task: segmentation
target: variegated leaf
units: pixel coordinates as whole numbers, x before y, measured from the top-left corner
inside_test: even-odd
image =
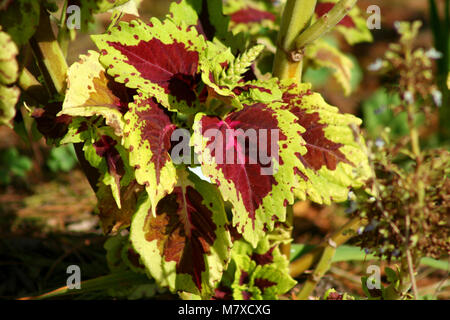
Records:
[[[285,81],[285,90],[283,98],[286,109],[296,116],[296,122],[304,128],[300,133],[305,143],[306,153],[300,151],[294,152],[301,161],[301,166],[296,169],[298,184],[294,191],[296,196],[301,199],[308,198],[315,202],[329,204],[333,201],[345,201],[350,187],[360,187],[370,175],[366,150],[364,141],[358,130],[361,120],[353,115],[339,113],[338,109],[326,103],[320,95],[311,91],[308,84],[296,85]]]
[[[90,51],[87,55],[80,55],[80,61],[73,64],[69,69],[67,75],[68,88],[67,88],[62,110],[58,115],[69,115],[75,117],[90,117],[96,115],[104,117],[107,125],[114,129],[115,136],[122,136],[124,124],[123,115],[128,109],[128,104],[136,92],[125,87],[123,84],[115,82],[105,71],[103,67],[99,62],[99,54],[94,51]]]
[[[143,198],[133,219],[130,236],[133,247],[140,256],[142,262],[155,280],[162,286],[168,286],[171,291],[184,291],[200,295],[204,298],[210,297],[221,278],[224,269],[228,263],[230,252],[231,242],[229,233],[226,228],[227,220],[222,199],[215,187],[182,169],[178,172],[178,180],[174,190],[160,201],[156,208],[156,216],[152,213],[150,200],[146,197]]]
[[[172,191],[176,181],[175,167],[171,159],[169,152],[171,145],[171,136],[176,127],[164,110],[153,98],[149,98],[140,94],[136,99],[134,103],[130,103],[129,107],[129,111],[125,116],[126,124],[124,130],[124,137],[123,141],[124,145],[129,151],[130,164],[135,170],[136,179],[139,184],[144,185],[148,193],[153,212],[155,213],[157,202]]]
[[[303,130],[297,123],[294,115],[286,110],[281,110],[280,103],[274,102],[269,104],[257,103],[246,105],[242,110],[228,114],[223,120],[219,118],[205,115],[201,113],[197,114],[194,124],[194,134],[192,140],[196,153],[200,155],[200,160],[203,174],[217,184],[225,200],[230,201],[233,206],[233,224],[254,247],[267,231],[272,230],[276,220],[284,221],[286,212],[285,207],[293,202],[293,196],[291,188],[295,183],[294,168],[300,165],[299,159],[295,156],[295,152],[305,152],[302,139],[298,133]]]
[[[352,81],[351,83],[352,72],[351,72],[354,67],[353,61],[335,47],[323,40],[319,39],[307,47],[305,54],[306,57],[311,60],[317,66],[330,68],[333,72],[333,76],[341,86],[345,95],[349,95],[352,90]]]
[[[100,61],[116,82],[124,83],[128,88],[138,89],[147,95],[154,96],[162,105],[170,110],[176,110],[187,113],[195,113],[200,107],[200,97],[204,88],[201,82],[201,77],[199,72],[200,56],[205,49],[206,45],[204,37],[200,36],[193,26],[177,26],[171,21],[167,19],[162,22],[153,17],[148,25],[140,20],[134,20],[130,22],[121,22],[105,34],[91,36],[101,53]]]

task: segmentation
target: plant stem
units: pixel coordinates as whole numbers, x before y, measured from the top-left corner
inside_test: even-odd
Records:
[[[75,294],[82,294],[94,291],[104,291],[115,287],[128,286],[135,284],[144,283],[150,280],[143,274],[137,273],[130,271],[123,271],[110,274],[81,282],[81,289],[70,289],[66,286],[57,289],[43,294],[38,296],[30,297],[24,297],[17,300],[39,300],[57,297],[66,295]]]
[[[415,120],[414,106],[413,104],[409,104],[408,109],[407,107],[408,120],[410,135],[412,152],[416,158],[416,161],[419,161],[421,153],[420,151],[420,147],[418,130],[415,124]]]
[[[295,55],[291,54],[295,48],[295,40],[298,36],[309,24],[313,15],[317,0],[288,0],[283,11],[280,29],[277,41],[277,48],[273,68],[273,76],[277,77],[280,79],[294,79],[297,83],[301,82],[302,64],[302,55],[299,53]]]
[[[31,38],[30,43],[38,65],[44,77],[44,79],[51,93],[55,94],[63,94],[66,87],[66,75],[68,67],[63,53],[53,33],[48,13],[42,7],[40,17],[40,22],[37,30],[34,36]]]
[[[391,285],[386,288],[384,295],[385,300],[401,300],[406,298],[407,294],[411,287],[412,278],[411,280],[408,264],[407,259],[402,259],[399,272],[399,281],[398,285]]]
[[[308,26],[313,15],[317,0],[288,0],[284,8],[282,18],[280,29],[278,36],[277,43],[278,43],[273,67],[273,76],[283,79],[292,79],[299,83],[301,82],[302,70],[302,57],[297,55],[297,61],[294,61],[290,53],[294,47],[296,37]],[[289,226],[293,226],[293,210],[292,205],[288,205],[286,215],[286,221]],[[291,247],[290,243],[279,246],[281,251],[289,261]]]
[[[409,248],[406,250],[406,254],[408,269],[409,274],[412,288],[415,301],[416,300],[418,300],[418,296],[419,298],[416,282],[415,277],[415,273],[414,268],[413,261],[410,249]]]
[[[328,32],[344,18],[353,7],[356,4],[357,0],[342,0],[337,3],[334,6],[330,11],[318,19],[315,23],[300,34],[295,43],[298,50],[299,50],[318,39],[322,36]]]
[[[328,244],[323,251],[322,255],[314,271],[308,278],[297,297],[297,299],[302,300],[307,300],[320,280],[323,276],[329,269],[336,251],[336,243],[329,238]]]
[[[21,73],[18,80],[18,85],[20,89],[35,101],[40,103],[45,104],[49,99],[46,88],[40,83],[37,80],[34,76],[28,69],[24,68]]]
[[[325,241],[320,245],[315,248],[309,252],[306,253],[296,260],[290,264],[290,275],[293,277],[297,277],[310,267],[319,259],[326,248],[331,246],[330,245],[329,241]],[[329,239],[338,246],[343,244],[351,238],[353,237],[355,232],[361,227],[367,225],[368,221],[359,217],[355,217],[348,222],[333,234]]]
[[[288,205],[286,211],[287,209],[286,216],[286,224],[288,224],[288,226],[293,227],[293,205]],[[284,243],[280,245],[280,249],[282,254],[285,255],[288,261],[290,260],[291,242],[285,244]]]
[[[34,55],[47,87],[50,97],[54,95],[63,95],[66,88],[66,78],[68,67],[63,53],[53,33],[49,15],[45,9],[41,9],[40,19],[40,23],[35,34],[31,39],[30,42]],[[94,191],[96,191],[99,172],[89,164],[89,162],[85,159],[81,144],[74,144],[77,157],[80,164]],[[31,79],[30,74],[25,73],[23,79],[24,87],[28,83],[35,82]]]
[[[57,39],[64,57],[68,56],[67,55],[70,37],[70,30],[68,30],[66,22],[67,10],[68,1],[66,0],[65,0],[62,8],[58,29],[58,34]]]

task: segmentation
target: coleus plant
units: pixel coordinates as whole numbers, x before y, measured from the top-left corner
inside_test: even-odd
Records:
[[[252,68],[257,75],[266,75],[271,78],[272,65],[277,45],[277,34],[279,30],[279,19],[277,15],[285,1],[237,0],[225,1],[224,12],[230,16],[230,28],[234,35],[241,34],[252,40],[265,44],[264,50]],[[304,58],[306,69],[310,68],[314,69],[322,67],[330,69],[333,76],[342,89],[345,95],[349,95],[353,90],[352,82],[354,82],[352,71],[355,67],[355,62],[337,48],[333,41],[326,37],[318,39],[304,49]],[[342,20],[341,19],[334,29],[348,44],[352,45],[362,42],[372,42],[372,36],[366,24],[366,20],[358,6],[354,6]],[[329,12],[339,0],[318,0],[313,12],[312,23]]]
[[[148,274],[157,284],[187,297],[250,299],[273,299],[291,289],[296,282],[289,276],[287,259],[280,251],[280,244],[290,241],[286,210],[297,198],[328,204],[334,201],[345,201],[350,188],[359,188],[370,175],[363,140],[358,131],[361,120],[349,114],[342,114],[311,89],[310,84],[264,75],[258,71],[258,57],[267,45],[254,43],[253,32],[236,34],[233,29],[255,17],[272,21],[263,25],[275,28],[275,9],[270,5],[267,12],[250,5],[243,11],[230,11],[233,3],[216,0],[181,0],[171,4],[169,13],[163,20],[152,18],[148,22],[130,14],[122,19],[117,14],[105,33],[91,36],[98,50],[86,52],[67,71],[67,88],[61,110],[53,117],[63,128],[50,137],[55,144],[75,143],[82,146],[83,156],[98,173],[96,188],[100,218],[104,232],[113,234],[128,227],[131,248]],[[320,43],[309,54],[319,58]],[[319,1],[317,15],[325,13]],[[34,113],[35,118],[43,120],[42,113]]]

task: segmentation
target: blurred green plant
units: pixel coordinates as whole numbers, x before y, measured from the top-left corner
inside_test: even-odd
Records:
[[[18,177],[24,179],[27,173],[31,170],[32,166],[32,162],[30,158],[24,155],[20,154],[16,148],[9,148],[0,152],[0,185],[9,185],[14,177]]]
[[[363,102],[362,107],[364,126],[369,138],[375,140],[381,137],[387,129],[389,137],[395,140],[408,134],[409,133],[407,112],[399,110],[398,106],[401,106],[401,100],[397,92],[390,92],[384,88],[378,88],[368,99]],[[416,125],[424,123],[426,117],[422,114],[418,114],[416,120]]]
[[[437,61],[437,79],[439,88],[442,93],[442,99],[443,103],[440,112],[440,137],[442,142],[449,142],[450,138],[450,93],[447,81],[450,69],[450,0],[445,0],[444,11],[441,18],[438,8],[436,0],[429,0],[429,12],[430,22],[434,40],[434,45],[438,52],[437,55],[441,57]]]
[[[74,168],[78,162],[74,148],[72,144],[67,145],[63,145],[51,149],[48,159],[47,158],[46,164],[50,170],[54,173],[61,172],[68,172]]]

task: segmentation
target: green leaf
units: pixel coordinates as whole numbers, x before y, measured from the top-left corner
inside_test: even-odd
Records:
[[[48,159],[46,163],[50,170],[55,173],[61,171],[65,172],[69,172],[78,162],[73,145],[64,145],[50,150],[50,154]]]
[[[227,269],[219,286],[215,292],[215,299],[257,300],[270,300],[277,299],[279,295],[286,294],[297,282],[289,276],[288,266],[288,262],[284,255],[281,254],[277,245],[270,242],[268,237],[264,237],[255,249],[248,243],[242,239],[234,242],[231,257],[231,261]]]
[[[16,81],[18,77],[18,64],[16,58],[18,54],[18,48],[7,33],[2,31],[2,27],[0,25],[0,104],[0,125],[4,124],[12,128],[11,121],[14,117],[16,112],[15,107],[19,99],[20,91],[16,86],[8,86]]]
[[[106,256],[108,267],[111,272],[118,272],[123,271],[129,269],[125,263],[122,258],[122,251],[128,241],[128,236],[116,235],[116,236],[112,236],[107,239],[104,244],[104,247],[106,251]]]
[[[324,86],[326,83],[331,73],[329,69],[324,67],[316,69],[312,67],[308,67],[305,71],[302,76],[304,82],[311,83],[313,89],[316,89]]]
[[[40,1],[32,0],[14,0],[6,7],[7,9],[0,10],[0,18],[2,29],[9,34],[15,43],[19,46],[21,46],[28,42],[28,41],[35,32],[39,23],[40,13]]]
[[[68,295],[81,295],[92,292],[105,291],[114,291],[114,288],[118,290],[121,288],[137,286],[149,283],[152,283],[146,275],[136,273],[132,271],[124,271],[110,274],[81,282],[81,289],[77,290],[70,289],[66,286],[57,289],[39,296],[35,297],[35,299],[40,300],[51,298],[60,297]]]
[[[393,283],[399,279],[398,276],[398,274],[392,269],[388,267],[386,267],[384,271],[385,271],[387,278],[387,279],[389,283]]]
[[[3,70],[0,74],[0,85],[9,85],[13,83],[17,80],[18,76],[18,69],[19,67],[16,58],[18,54],[18,49],[16,45],[12,40],[10,35],[3,31],[0,25],[0,70]]]
[[[256,59],[264,49],[264,45],[256,45],[251,48],[236,58],[232,66],[227,69],[227,75],[230,81],[236,83],[241,80],[242,76],[250,67]]]
[[[100,12],[105,12],[109,10],[122,5],[128,2],[130,2],[130,0],[95,0],[97,6],[96,11],[97,12],[102,13]],[[131,1],[132,2],[135,0]]]
[[[216,40],[222,41],[229,38],[228,30],[229,20],[222,12],[222,0],[180,0],[182,1],[172,2],[170,8],[170,12],[168,16],[174,23],[180,26],[185,25],[195,25],[206,38],[206,39],[211,41]]]
[[[32,163],[31,159],[26,156],[20,154],[16,148],[9,148],[0,152],[0,184],[5,185],[10,183],[11,177],[16,176],[24,178],[29,170],[30,171],[32,167]]]
[[[395,138],[397,138],[408,134],[409,130],[406,111],[395,115],[392,109],[401,104],[401,101],[397,93],[390,94],[384,88],[379,89],[363,103],[362,109],[363,113],[364,125],[370,137],[373,139],[379,138],[386,127],[390,128],[390,135]]]
[[[128,235],[124,236],[119,234],[111,237],[105,242],[104,247],[107,252],[106,256],[109,269],[113,272],[119,272],[129,270],[131,270],[137,273],[145,273],[145,268],[140,262],[140,256],[135,252],[131,246]]]
[[[379,258],[372,254],[367,254],[359,247],[346,245],[342,245],[337,248],[334,256],[332,262],[353,261],[363,261],[378,260]],[[448,261],[432,259],[432,258],[425,257],[420,260],[420,264],[442,270],[446,271],[450,268]],[[316,247],[312,245],[298,244],[291,244],[291,261],[293,261],[309,251]]]
[[[229,261],[231,242],[229,233],[226,227],[227,220],[223,202],[218,191],[210,184],[201,180],[193,174],[189,174],[183,168],[177,171],[178,181],[173,191],[159,202],[154,216],[151,210],[151,204],[147,196],[141,198],[130,229],[130,237],[133,247],[141,257],[141,261],[159,285],[168,287],[172,292],[183,291],[200,295],[204,298],[210,297],[215,287],[220,280],[224,269]]]
[[[73,4],[77,5],[81,9],[80,13],[81,23],[81,31],[86,33],[89,29],[89,24],[94,22],[94,14],[99,13],[105,12],[114,8],[122,5],[130,1],[128,0],[69,0],[69,6]]]
[[[20,89],[16,87],[10,87],[4,86],[0,84],[0,125],[4,124],[12,128],[11,121],[14,117],[16,112],[15,107],[19,99],[20,95]]]
[[[450,270],[450,264],[448,260],[447,261],[443,260],[437,260],[432,258],[426,257],[425,257],[421,259],[420,264],[423,265],[424,265],[438,269],[440,269],[446,271]]]

